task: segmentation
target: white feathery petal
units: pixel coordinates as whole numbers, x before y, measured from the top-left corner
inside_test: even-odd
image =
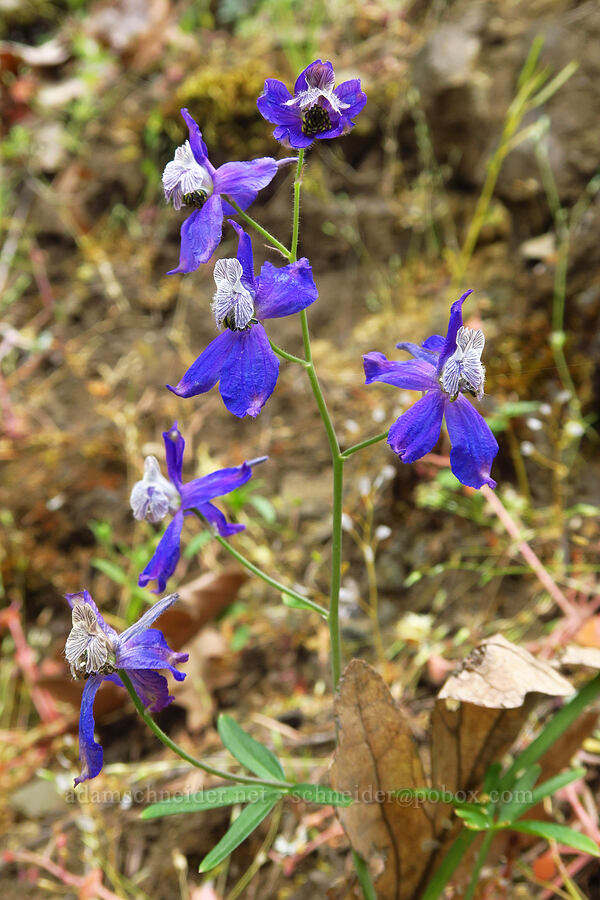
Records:
[[[206,168],[198,163],[193,154],[189,141],[176,149],[174,159],[166,164],[162,178],[162,182],[166,200],[172,200],[175,209],[180,209],[183,203],[183,196],[194,191],[202,191],[208,196],[212,195],[214,187],[212,179]]]
[[[249,324],[254,314],[254,297],[242,283],[243,269],[238,259],[234,258],[217,260],[214,270],[214,278],[217,289],[213,297],[211,308],[219,327],[227,318],[231,318],[231,324],[235,330],[242,330]]]

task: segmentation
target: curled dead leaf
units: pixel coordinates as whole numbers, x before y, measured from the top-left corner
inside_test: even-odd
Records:
[[[451,676],[438,694],[439,699],[452,699],[494,709],[508,709],[521,707],[528,693],[537,693],[552,696],[568,696],[575,692],[570,683],[546,662],[538,660],[525,650],[510,642],[499,633],[482,642],[467,658],[458,671]]]

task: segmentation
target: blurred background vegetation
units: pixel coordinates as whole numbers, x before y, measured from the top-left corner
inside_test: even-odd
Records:
[[[163,167],[186,136],[178,109],[186,105],[202,129],[213,164],[282,153],[255,107],[266,76],[288,82],[314,58],[332,59],[338,81],[360,76],[369,99],[350,136],[312,148],[304,178],[300,251],[311,260],[320,295],[309,314],[317,366],[344,446],[383,430],[415,397],[363,383],[361,354],[377,348],[394,359],[397,340],[419,340],[444,329],[450,302],[471,286],[465,319],[486,331],[487,387],[481,410],[497,433],[501,449],[493,470],[503,508],[579,618],[569,633],[597,647],[599,466],[597,420],[600,397],[600,142],[600,10],[596,3],[570,0],[371,0],[226,0],[0,1],[1,141],[0,234],[0,594],[2,598],[0,700],[5,793],[0,813],[13,845],[31,852],[62,846],[61,866],[78,874],[103,870],[118,897],[170,898],[202,889],[195,865],[225,826],[226,812],[195,833],[138,821],[136,809],[64,802],[77,759],[77,706],[61,651],[70,621],[62,594],[87,587],[116,626],[134,620],[153,595],[137,588],[137,576],[159,538],[152,526],[132,521],[127,497],[148,452],[162,457],[161,433],[177,418],[190,448],[188,477],[266,453],[271,460],[247,486],[224,500],[228,514],[248,526],[235,546],[279,579],[305,585],[326,604],[330,481],[327,445],[307,386],[294,368],[283,366],[276,392],[256,421],[239,421],[225,412],[217,392],[184,402],[167,392],[214,334],[211,263],[187,277],[164,275],[178,260],[180,216],[164,204],[160,181]],[[562,613],[485,497],[461,486],[447,469],[448,442],[443,437],[435,455],[412,467],[401,466],[383,444],[368,449],[347,464],[344,606],[346,650],[378,662],[398,698],[408,690],[417,734],[446,664],[494,631],[547,650],[564,641]],[[229,706],[290,753],[306,755],[306,776],[325,766],[333,737],[325,628],[306,613],[285,609],[265,586],[254,581],[217,591],[221,599],[184,634],[205,658],[163,723],[189,736],[197,754],[218,752],[213,713]],[[343,839],[338,833],[284,878],[282,861],[329,825],[289,815],[283,826],[288,844],[254,881],[251,896],[304,898],[343,878]],[[108,705],[97,721],[105,749],[105,785],[153,784],[177,774],[125,709]],[[191,613],[206,603],[206,587],[193,587],[201,573],[227,574],[229,563],[215,543],[191,523],[173,589],[188,582]],[[291,174],[282,172],[251,212],[284,242],[289,240]],[[69,896],[68,882],[54,874],[41,888],[26,875],[18,896]],[[273,321],[272,338],[293,353],[302,347],[297,321]],[[253,847],[239,850],[232,863],[229,886],[249,865]],[[5,865],[0,874],[3,896],[13,896],[15,869]],[[218,255],[234,255],[236,244],[227,228]],[[275,256],[255,240],[256,265]],[[215,888],[224,897],[227,872]]]

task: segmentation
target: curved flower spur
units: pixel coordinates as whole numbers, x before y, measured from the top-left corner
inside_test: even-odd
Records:
[[[323,62],[319,59],[309,65],[296,79],[293,97],[283,82],[273,79],[266,79],[263,94],[258,98],[257,105],[262,116],[268,121],[278,126],[272,135],[284,145],[299,149],[309,147],[315,139],[335,138],[348,132],[354,125],[352,118],[360,112],[366,104],[367,96],[361,89],[360,79],[352,79],[335,87],[335,75],[331,61]]]
[[[93,705],[96,693],[103,680],[109,680],[124,688],[123,682],[117,673],[118,669],[125,670],[144,706],[157,713],[175,699],[169,694],[167,679],[157,670],[169,670],[177,681],[182,681],[186,676],[175,667],[188,660],[188,654],[175,652],[169,648],[161,631],[150,627],[179,597],[176,593],[159,600],[137,622],[119,634],[105,621],[88,591],[65,595],[72,609],[72,627],[65,644],[65,654],[74,678],[86,680],[81,702],[79,733],[81,775],[75,779],[75,785],[99,775],[103,762],[103,748],[94,741],[94,728]]]
[[[240,466],[218,470],[208,475],[186,483],[182,482],[182,471],[185,442],[175,422],[169,431],[163,432],[167,466],[168,478],[162,476],[157,459],[151,455],[146,458],[144,466],[144,477],[133,486],[130,501],[134,516],[138,520],[146,519],[153,523],[158,523],[170,513],[175,516],[164,533],[154,554],[140,575],[138,581],[139,586],[144,587],[150,582],[156,580],[158,586],[154,593],[163,591],[168,580],[175,571],[180,555],[180,542],[184,516],[193,514],[196,509],[224,538],[243,530],[245,525],[228,523],[223,513],[210,501],[231,491],[247,482],[252,477],[252,466],[265,461],[267,456],[245,462]]]
[[[461,483],[479,489],[485,484],[495,489],[496,483],[490,476],[491,467],[498,450],[498,444],[488,425],[464,395],[468,394],[482,400],[485,374],[481,359],[485,339],[483,333],[463,326],[462,305],[472,291],[468,290],[452,305],[446,338],[435,334],[420,346],[410,342],[399,342],[397,347],[410,353],[415,359],[404,362],[389,361],[381,352],[370,352],[363,357],[366,383],[380,381],[400,388],[425,392],[421,398],[391,426],[387,443],[405,464],[414,462],[431,451],[439,438],[443,417],[445,417],[451,442],[450,462],[452,471]]]
[[[229,162],[215,169],[208,158],[207,149],[197,124],[185,107],[180,111],[189,129],[189,139],[181,146],[176,149],[174,159],[165,166],[162,181],[166,201],[172,201],[174,209],[179,210],[183,205],[195,208],[181,227],[180,265],[167,274],[190,273],[208,261],[221,241],[224,214],[235,214],[236,210],[221,196],[226,194],[244,211],[256,199],[258,191],[271,182],[280,166],[297,161],[294,157],[278,160],[268,157],[242,162]]]
[[[275,388],[279,370],[279,361],[270,344],[261,320],[288,316],[306,308],[316,300],[318,295],[308,260],[304,258],[281,268],[276,268],[269,262],[264,262],[259,276],[254,276],[251,238],[238,224],[231,222],[239,236],[237,259],[220,259],[215,266],[214,275],[216,286],[212,307],[217,325],[226,329],[209,344],[175,387],[168,385],[169,390],[181,397],[188,398],[207,392],[219,381],[223,402],[229,411],[239,417],[256,417]]]

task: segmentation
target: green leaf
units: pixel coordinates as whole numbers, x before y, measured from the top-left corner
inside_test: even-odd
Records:
[[[202,548],[212,540],[212,535],[210,531],[207,530],[201,531],[194,535],[187,545],[183,553],[183,558],[188,559],[193,558]]]
[[[108,560],[97,558],[93,558],[91,561],[92,565],[104,574],[108,576],[111,580],[119,584],[123,585],[127,583],[128,577],[126,573],[122,568]]]
[[[155,803],[144,809],[141,814],[141,819],[150,819],[182,813],[192,813],[225,806],[261,800],[271,796],[274,792],[258,785],[228,785],[209,789],[184,797],[176,797]]]
[[[285,782],[285,774],[280,762],[272,752],[249,735],[228,715],[222,713],[218,720],[218,731],[224,745],[239,762],[252,772],[261,777]]]
[[[600,850],[597,844],[589,837],[568,827],[553,823],[532,820],[515,822],[509,826],[511,830],[538,836],[549,840],[553,840],[594,856],[600,856]]]
[[[490,765],[485,774],[483,784],[483,789],[484,793],[489,794],[496,786],[499,780],[502,767],[498,761]]]
[[[570,783],[584,776],[586,771],[584,767],[578,767],[561,773],[537,786],[533,791],[533,797],[530,805],[533,806],[548,796],[550,796]]]
[[[328,618],[328,614],[327,610],[312,601],[293,597],[282,593],[281,598],[284,605],[291,608],[308,610],[319,613],[322,617],[326,619]]]
[[[464,821],[466,827],[470,829],[479,831],[488,830],[493,826],[493,818],[485,807],[479,806],[476,804],[463,805],[465,806],[455,806],[455,814]]]
[[[525,770],[515,782],[513,786],[510,790],[511,799],[501,805],[499,812],[499,817],[501,821],[512,822],[520,816],[531,804],[531,800],[533,796],[533,787],[540,775],[541,771],[541,766],[536,764]]]
[[[309,802],[335,806],[349,806],[353,802],[351,797],[324,786],[313,784],[296,784],[290,792],[291,794]]]
[[[206,872],[212,869],[228,856],[250,835],[269,813],[283,795],[281,792],[274,792],[261,800],[256,801],[245,807],[219,842],[207,855],[202,861],[199,867],[199,872]]]

